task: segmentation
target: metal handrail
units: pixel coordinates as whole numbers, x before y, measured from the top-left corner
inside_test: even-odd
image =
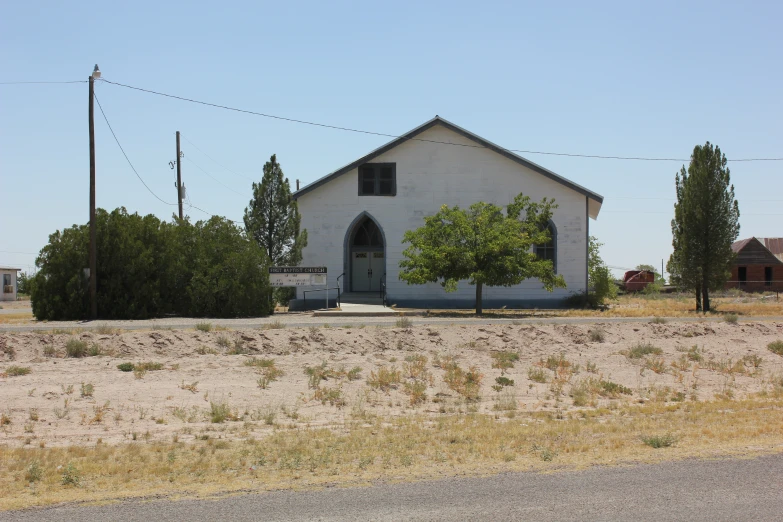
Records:
[[[338,297],[337,304],[338,308],[341,307],[340,290],[340,279],[345,275],[345,271],[338,276],[336,280],[338,291]]]
[[[340,300],[340,289],[338,285],[337,287],[318,289],[309,290],[303,291],[303,302],[305,310],[306,308],[306,294],[308,293],[324,291],[328,292],[330,290],[334,290],[336,289],[338,293],[338,304]],[[328,300],[328,296],[327,294],[327,298]]]

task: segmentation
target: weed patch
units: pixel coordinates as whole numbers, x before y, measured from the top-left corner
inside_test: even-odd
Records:
[[[373,370],[367,380],[367,384],[372,388],[379,389],[387,394],[392,389],[396,389],[401,381],[401,372],[395,366],[384,366],[375,371]]]
[[[671,434],[662,435],[642,436],[641,438],[642,442],[646,445],[656,449],[668,447],[673,446],[677,442],[677,438]]]
[[[207,322],[196,323],[195,329],[202,332],[207,333],[211,331],[212,329],[212,324]]]
[[[473,401],[478,400],[480,395],[480,387],[483,377],[476,366],[472,366],[466,371],[461,368],[456,362],[452,362],[445,367],[444,381],[449,388],[463,396],[466,400]]]
[[[499,369],[501,370],[501,374],[505,374],[505,371],[514,367],[514,363],[519,360],[519,355],[517,352],[507,351],[500,351],[496,352],[492,352],[491,356],[493,360],[492,368]]]
[[[12,365],[8,367],[5,371],[5,375],[9,377],[22,376],[27,375],[31,373],[31,367],[25,367]]]
[[[647,343],[640,343],[630,348],[625,354],[629,359],[640,359],[648,355],[659,355],[663,353],[662,349],[651,344]]]

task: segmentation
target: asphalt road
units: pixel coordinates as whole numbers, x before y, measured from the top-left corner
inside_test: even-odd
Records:
[[[770,521],[783,519],[783,454],[747,460],[690,461],[628,467],[594,468],[586,471],[549,474],[521,473],[499,475],[487,478],[453,479],[353,489],[331,489],[307,492],[276,492],[227,497],[215,500],[131,502],[91,507],[68,506],[48,509],[0,513],[0,520],[11,522],[76,520],[85,522],[100,521],[192,521],[363,520],[534,520],[538,521],[571,520],[647,520],[732,521],[739,520]]]

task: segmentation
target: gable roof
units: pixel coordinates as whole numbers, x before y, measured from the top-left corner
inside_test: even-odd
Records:
[[[773,248],[783,250],[783,240],[780,238],[761,238],[751,237],[732,243],[731,248],[734,253],[738,254],[734,264],[783,264],[783,252],[777,253],[772,251],[767,245],[768,242]]]
[[[588,197],[599,205],[603,203],[603,196],[589,190],[549,170],[456,125],[436,115],[434,118],[403,135],[396,138],[375,150],[351,163],[321,178],[297,191],[292,195],[295,199],[348,172],[407,141],[413,140],[428,141],[435,143],[447,143],[417,138],[417,136],[436,125],[440,125],[467,138],[480,146],[491,150],[521,165]]]

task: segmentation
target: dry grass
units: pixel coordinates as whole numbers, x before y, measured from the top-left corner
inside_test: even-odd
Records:
[[[652,404],[642,407],[589,411],[558,418],[558,414],[518,414],[512,419],[481,415],[444,416],[434,420],[419,415],[346,424],[340,429],[277,429],[262,440],[225,441],[207,438],[190,442],[154,443],[134,442],[113,446],[99,444],[92,447],[45,448],[0,448],[0,510],[73,501],[90,501],[151,495],[177,495],[200,496],[244,490],[263,490],[357,484],[392,475],[398,480],[434,478],[447,474],[476,475],[509,471],[571,469],[628,462],[656,462],[667,459],[758,454],[779,452],[783,433],[783,400],[756,398],[743,401],[721,401],[705,403]]]

